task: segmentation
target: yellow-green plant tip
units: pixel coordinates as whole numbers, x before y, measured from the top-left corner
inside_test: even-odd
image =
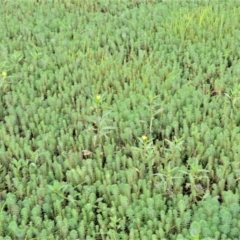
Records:
[[[6,77],[7,76],[7,72],[5,71],[3,71],[2,74],[3,77]]]
[[[96,99],[99,100],[101,99],[101,95],[96,95]]]
[[[147,140],[147,136],[144,135],[141,137],[143,141],[146,141]]]

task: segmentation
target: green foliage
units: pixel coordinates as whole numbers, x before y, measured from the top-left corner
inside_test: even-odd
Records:
[[[2,1],[0,12],[0,219],[0,239],[188,239],[237,239],[239,230],[239,197],[240,191],[239,144],[240,140],[239,89],[239,66],[240,52],[236,43],[239,39],[239,3],[230,1],[214,4],[209,1],[187,1],[137,0],[101,1],[65,0],[43,1]]]
[[[199,203],[199,208],[195,208],[194,215],[192,219],[198,221],[196,220],[202,219],[197,225],[199,229],[198,231],[200,235],[198,235],[205,238],[208,237],[215,237],[218,232],[224,235],[224,234],[230,236],[230,230],[232,235],[232,237],[237,237],[235,230],[231,231],[231,229],[235,229],[238,225],[237,221],[234,221],[236,215],[229,209],[235,208],[237,216],[239,213],[239,205],[237,208],[234,203],[230,203],[224,202],[221,206],[216,196],[215,198],[207,197],[205,200]],[[230,197],[234,195],[232,192],[228,191],[229,192],[223,192],[224,195]],[[191,235],[191,228],[190,233]]]

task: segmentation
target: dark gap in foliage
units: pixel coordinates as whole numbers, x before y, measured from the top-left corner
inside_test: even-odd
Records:
[[[153,142],[154,146],[158,141],[163,141],[164,139],[161,133],[157,134],[154,134],[153,132]]]
[[[152,51],[150,46],[146,44],[141,44],[140,48],[141,50],[145,50],[147,54],[148,55],[149,55],[151,51]]]
[[[109,10],[105,7],[101,7],[100,12],[104,14],[108,12]]]
[[[122,60],[122,65],[124,65],[130,61],[134,60],[133,59],[130,55],[131,55],[131,48],[129,47],[127,47],[125,53],[125,54]]]
[[[75,140],[76,138],[77,136],[78,138],[76,131],[75,127],[74,129],[73,127],[72,136]]]
[[[183,186],[183,195],[185,195],[190,196],[191,194],[191,189],[188,185],[189,183],[189,179],[188,181],[187,177],[185,177],[185,180],[182,186]]]
[[[210,97],[222,96],[225,92],[226,91],[216,91],[214,87],[211,87]]]
[[[182,158],[182,162],[185,166],[185,163],[187,166],[187,161],[189,158],[189,156],[187,152],[184,152],[182,157],[181,160]]]
[[[227,58],[227,66],[225,67],[230,68],[232,67],[232,60],[229,58]]]
[[[102,168],[104,168],[105,167],[107,163],[107,159],[105,154],[101,155],[103,156],[102,159]]]
[[[157,174],[159,171],[158,170],[158,166],[155,162],[152,167],[152,170],[153,174]]]

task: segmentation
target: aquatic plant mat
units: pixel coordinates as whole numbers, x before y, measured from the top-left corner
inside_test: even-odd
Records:
[[[64,240],[130,240],[239,239],[240,219],[239,197],[240,193],[240,110],[240,1],[196,1],[124,0],[2,0],[0,11],[0,233],[0,239],[12,240]]]

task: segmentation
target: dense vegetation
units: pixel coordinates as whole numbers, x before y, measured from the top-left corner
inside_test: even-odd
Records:
[[[108,0],[38,0],[1,1],[0,16],[0,226],[0,239],[45,239],[53,240],[100,239],[104,240],[131,239],[164,239],[168,240],[193,239],[239,239],[240,219],[240,166],[239,155],[240,133],[240,81],[240,1],[212,1]]]

